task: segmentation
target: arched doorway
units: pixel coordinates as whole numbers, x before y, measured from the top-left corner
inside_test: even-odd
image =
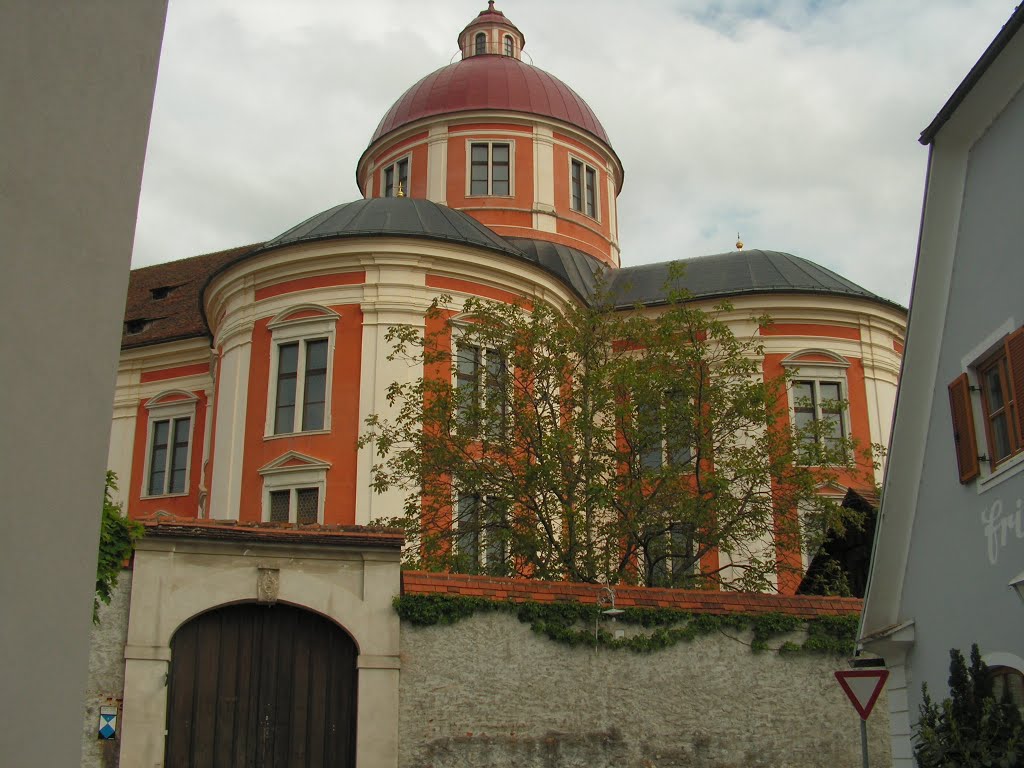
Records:
[[[168,686],[167,733],[165,760],[167,768],[287,768],[353,767],[355,763],[357,680],[355,643],[344,630],[319,615],[292,606],[245,603],[208,611],[182,625],[172,638]]]

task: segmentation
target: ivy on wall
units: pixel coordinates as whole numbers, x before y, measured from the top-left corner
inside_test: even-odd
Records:
[[[689,642],[699,636],[720,632],[739,642],[744,642],[730,633],[749,630],[753,636],[749,645],[754,652],[770,650],[783,654],[817,653],[841,656],[853,654],[859,618],[856,614],[805,619],[779,613],[751,614],[700,614],[674,609],[627,608],[614,619],[618,625],[636,630],[618,639],[608,630],[609,620],[600,614],[601,608],[595,604],[494,601],[487,598],[438,594],[410,594],[394,598],[393,605],[401,619],[419,627],[453,624],[477,613],[502,612],[514,614],[521,622],[529,624],[532,631],[556,642],[571,646],[598,647],[644,653],[670,647],[680,642]],[[802,629],[807,637],[802,643],[787,641],[774,648],[770,644],[773,639]]]

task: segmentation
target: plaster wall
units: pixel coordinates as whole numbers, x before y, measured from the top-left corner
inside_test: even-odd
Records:
[[[82,697],[86,686],[91,603],[117,355],[142,172],[167,1],[101,0],[85,3],[3,1],[0,6],[0,235],[3,245],[0,303],[4,312],[4,332],[0,334],[0,357],[4,362],[4,410],[0,420],[0,484],[4,489],[4,505],[0,513],[0,592],[5,610],[0,626],[0,690],[5,693],[0,709],[0,760],[6,768],[74,765],[79,759]]]
[[[965,485],[959,484],[947,390],[950,381],[966,371],[976,385],[975,365],[1007,333],[1024,324],[1019,292],[1024,276],[1017,221],[1024,194],[1024,152],[1019,139],[1024,133],[1024,92],[1020,90],[970,150],[940,355],[934,388],[900,613],[915,623],[915,641],[907,656],[909,711],[915,720],[921,700],[921,683],[927,683],[933,695],[945,692],[951,646],[967,652],[974,641],[985,655],[1000,654],[1024,657],[1024,611],[1007,585],[1024,563],[1024,527],[1021,506],[1024,495],[1024,464],[1008,461],[993,471],[988,461],[981,461],[982,477]],[[974,392],[974,412],[979,454],[987,453],[979,392]]]
[[[400,768],[468,768],[472,766],[670,768],[683,765],[710,768],[811,768],[860,765],[859,719],[833,677],[833,670],[846,667],[845,661],[831,657],[780,656],[771,652],[752,654],[747,636],[712,635],[649,654],[562,646],[536,634],[512,615],[478,615],[449,626],[419,628],[401,624]],[[868,721],[871,766],[890,766],[885,694]]]

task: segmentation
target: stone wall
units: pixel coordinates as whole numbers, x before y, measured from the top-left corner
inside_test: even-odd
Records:
[[[832,671],[848,667],[845,658],[751,652],[749,636],[710,635],[645,655],[626,650],[590,649],[560,645],[535,633],[509,613],[479,614],[453,625],[418,628],[403,621],[401,634],[400,761],[401,768],[465,768],[481,766],[528,768],[673,768],[687,766],[706,768],[812,768],[860,765],[859,718],[834,679]],[[875,768],[890,765],[886,701],[881,700],[869,720],[870,764]]]
[[[728,630],[650,653],[563,646],[533,632],[510,613],[480,613],[451,625],[420,628],[403,621],[400,628],[399,724],[398,765],[402,768],[467,768],[481,766],[528,768],[809,768],[860,766],[859,720],[831,673],[848,665],[845,658],[750,651],[750,634]],[[83,729],[83,767],[116,768],[121,738],[105,742],[97,737],[99,706],[120,703],[124,682],[124,651],[133,572],[125,571],[93,634]],[[622,588],[617,591],[622,605],[644,603],[713,612],[774,610],[801,615],[851,611],[860,601]],[[406,573],[403,577],[405,592],[467,594],[517,600],[593,599],[594,586]],[[885,693],[868,722],[872,768],[891,766]],[[803,638],[782,636],[770,641],[772,647]]]
[[[100,623],[92,628],[88,679],[85,697],[85,710],[82,733],[82,768],[117,768],[119,761],[120,732],[115,739],[104,740],[97,737],[100,706],[120,706],[124,683],[124,652],[126,640],[132,577],[132,571],[125,570],[121,572],[109,606],[101,604],[99,613]]]

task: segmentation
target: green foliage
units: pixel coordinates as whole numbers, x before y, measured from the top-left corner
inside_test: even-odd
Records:
[[[949,697],[939,703],[933,702],[924,684],[920,717],[914,728],[916,760],[921,768],[954,768],[981,766],[996,768],[1018,768],[1024,764],[1024,729],[1018,709],[1010,700],[1008,688],[999,701],[994,695],[992,674],[981,658],[978,646],[974,643],[971,650],[971,662],[969,668],[958,648],[950,651]]]
[[[131,555],[136,541],[142,536],[143,529],[142,525],[127,518],[122,512],[122,505],[113,501],[112,492],[117,490],[116,477],[115,473],[108,470],[106,474],[96,575],[96,583],[93,610],[93,622],[98,625],[100,601],[109,604],[124,562]]]
[[[801,645],[788,640],[775,650],[784,655],[804,653],[847,655],[853,652],[857,628],[858,616],[827,617],[805,620],[785,614],[697,614],[681,610],[665,609],[628,608],[616,618],[616,625],[632,630],[619,639],[608,631],[609,620],[601,614],[603,606],[573,602],[550,603],[498,601],[477,597],[436,594],[396,596],[393,605],[401,619],[417,626],[450,625],[477,613],[502,612],[513,614],[534,632],[558,643],[571,646],[598,647],[642,653],[652,652],[716,632],[727,634],[737,631],[750,631],[754,637],[749,647],[756,652],[771,650],[769,642],[780,636],[799,631],[806,631],[807,638]]]
[[[717,550],[722,568],[731,568],[728,588],[758,591],[770,588],[781,563],[756,542],[772,540],[813,551],[827,531],[840,530],[857,514],[816,491],[846,469],[855,448],[849,440],[824,440],[825,421],[814,422],[798,431],[790,429],[784,379],[766,381],[761,370],[759,337],[738,338],[726,320],[733,308],[725,303],[706,313],[676,290],[658,310],[616,308],[602,288],[591,305],[514,304],[470,298],[459,306],[448,296],[437,297],[426,314],[426,329],[396,325],[387,332],[393,354],[424,375],[388,387],[389,414],[369,416],[359,444],[374,451],[373,484],[376,493],[399,489],[405,496],[404,515],[387,523],[403,528],[411,545],[408,554],[416,568],[596,583],[632,583],[695,588],[721,585],[720,573],[701,569],[702,557]],[[478,501],[463,508],[452,500],[461,497]]]

